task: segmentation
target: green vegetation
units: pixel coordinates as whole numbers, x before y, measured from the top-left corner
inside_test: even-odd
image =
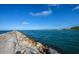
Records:
[[[79,30],[79,26],[76,26],[74,27],[69,28],[72,30]]]
[[[62,29],[65,30],[79,30],[79,26],[74,26],[74,27]]]

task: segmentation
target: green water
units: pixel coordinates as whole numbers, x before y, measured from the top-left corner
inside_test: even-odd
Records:
[[[35,40],[40,42],[53,48],[57,50],[58,52],[66,54],[79,54],[79,31],[75,30],[23,30],[25,31],[20,31],[22,32],[26,35],[27,35],[35,39]],[[4,33],[8,31],[3,32],[5,31],[0,31],[0,33]]]
[[[32,37],[36,39],[34,40],[36,40],[45,44],[52,47],[53,48],[54,48],[60,52],[61,53],[63,53],[68,54],[66,53],[70,54],[74,54],[74,53],[78,54],[79,52],[79,31],[73,30],[37,30],[35,31],[21,31],[24,33],[27,35],[27,34]]]

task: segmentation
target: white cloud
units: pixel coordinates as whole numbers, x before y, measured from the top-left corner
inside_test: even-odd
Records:
[[[29,23],[25,21],[24,22],[23,20],[22,25],[28,25]]]
[[[77,10],[79,10],[79,5],[77,6],[76,7],[72,9],[72,11]]]
[[[43,11],[35,13],[31,12],[30,11],[30,15],[35,16],[47,16],[51,14],[52,14],[52,10],[46,10],[48,11]]]

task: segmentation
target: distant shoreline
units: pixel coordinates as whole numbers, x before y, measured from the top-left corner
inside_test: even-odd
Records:
[[[64,30],[79,30],[79,26],[73,26],[75,27],[67,28],[62,29]]]

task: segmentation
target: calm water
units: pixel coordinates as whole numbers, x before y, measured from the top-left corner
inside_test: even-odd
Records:
[[[20,31],[22,32],[26,35],[27,35],[33,38],[37,41],[38,41],[51,47],[56,49],[57,50],[61,53],[63,53],[67,54],[68,52],[68,54],[73,53],[71,54],[78,53],[79,53],[79,31],[75,30],[28,30],[24,31]],[[8,32],[6,31],[0,31],[0,35],[2,33]]]

